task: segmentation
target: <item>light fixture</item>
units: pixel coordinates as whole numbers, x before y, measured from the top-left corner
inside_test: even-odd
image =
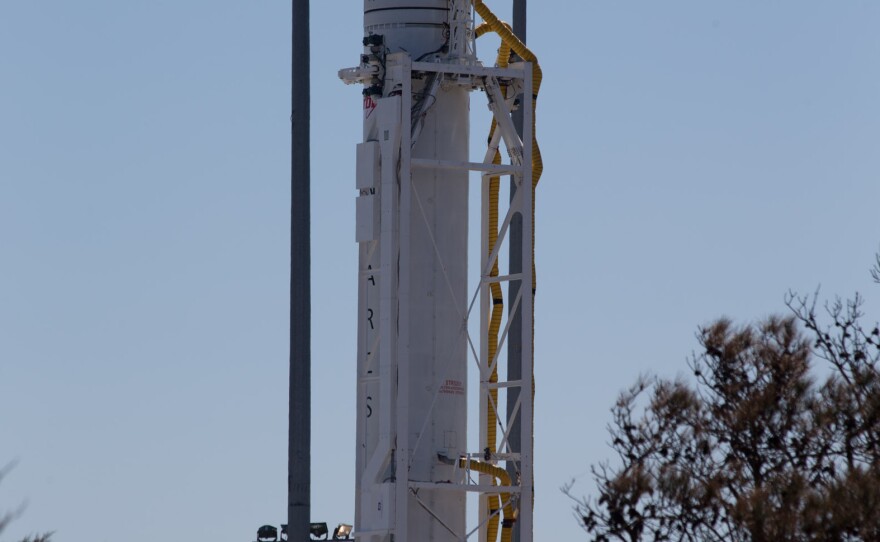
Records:
[[[335,528],[333,536],[333,540],[348,540],[354,526],[347,524],[341,523]]]
[[[274,542],[278,540],[278,531],[274,526],[270,525],[264,525],[258,528],[257,537],[258,542],[266,541],[270,541]]]
[[[328,535],[328,530],[327,523],[310,523],[310,534],[313,540],[319,540],[326,539]]]

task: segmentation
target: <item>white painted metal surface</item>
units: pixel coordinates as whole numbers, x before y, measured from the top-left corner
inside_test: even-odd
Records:
[[[356,224],[359,247],[358,388],[355,537],[361,542],[450,542],[485,536],[485,505],[479,525],[466,526],[466,495],[509,493],[518,506],[523,542],[532,542],[532,370],[525,367],[521,380],[489,383],[489,373],[498,360],[487,360],[486,332],[491,304],[489,284],[519,281],[532,291],[532,190],[520,189],[504,215],[496,247],[486,245],[487,182],[491,175],[511,175],[524,187],[531,187],[531,100],[523,100],[528,129],[520,140],[509,117],[513,99],[503,97],[499,81],[531,97],[531,71],[528,63],[507,69],[483,68],[473,56],[470,2],[466,0],[365,0],[365,34],[371,37],[360,67],[339,71],[344,81],[365,84],[363,143],[358,146]],[[513,387],[524,389],[517,414],[523,418],[523,452],[515,455],[505,443],[510,420],[499,419],[501,439],[496,453],[486,456],[486,411],[492,389],[503,390]],[[511,162],[493,166],[491,147],[483,162],[469,162],[469,92],[484,89],[499,127],[490,147],[504,143]],[[479,276],[478,290],[468,293],[468,181],[470,171],[482,172],[483,209],[481,261],[471,272]],[[523,272],[493,277],[489,273],[507,239],[506,231],[514,214],[523,215]],[[467,450],[467,363],[478,365],[481,418],[479,450]],[[521,463],[520,478],[503,487],[491,476],[477,474],[476,464],[503,465],[507,460]],[[507,301],[523,314],[523,360],[531,360],[532,295]],[[481,338],[476,340],[468,334],[468,321],[475,316],[480,320]]]
[[[364,25],[366,34],[384,35],[388,53],[407,52],[414,60],[432,51],[438,51],[446,42],[445,34],[449,20],[450,4],[449,0],[408,0],[404,2],[397,0],[364,0]]]

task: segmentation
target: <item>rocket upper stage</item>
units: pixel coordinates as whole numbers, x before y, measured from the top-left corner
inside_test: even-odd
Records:
[[[445,24],[448,20],[448,13],[450,8],[448,0],[365,0],[364,4],[365,20],[365,25],[369,26],[376,24],[399,23]]]
[[[408,52],[414,59],[443,47],[448,38],[450,4],[449,0],[364,0],[364,17],[365,35],[380,34],[385,37],[385,44],[389,53],[398,52]]]

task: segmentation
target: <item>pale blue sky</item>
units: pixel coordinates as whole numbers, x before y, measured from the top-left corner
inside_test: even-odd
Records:
[[[21,460],[0,489],[0,510],[29,500],[27,512],[1,537],[11,541],[34,530],[56,530],[60,541],[252,540],[257,525],[284,522],[286,481],[289,152],[289,3],[280,1],[186,0],[0,0],[0,461]],[[538,128],[547,168],[538,193],[537,406],[537,540],[577,539],[581,533],[558,486],[579,475],[578,491],[589,492],[588,465],[611,456],[604,430],[614,395],[645,370],[672,377],[684,371],[697,326],[723,314],[745,322],[783,309],[787,289],[846,295],[863,291],[874,320],[880,315],[880,287],[871,285],[868,270],[880,242],[880,4],[873,0],[615,1],[532,0],[528,40],[545,67]],[[357,64],[361,31],[359,1],[313,2],[313,34],[314,520],[350,521],[353,515],[356,244],[353,240],[353,158],[360,135],[361,93],[337,81],[337,69]],[[484,140],[486,115],[481,94],[472,96],[474,150]],[[491,0],[490,7],[507,19],[511,1]],[[480,44],[481,58],[491,63],[496,42]]]

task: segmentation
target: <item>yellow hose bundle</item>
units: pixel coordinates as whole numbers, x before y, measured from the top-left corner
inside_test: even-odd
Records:
[[[481,0],[475,0],[475,9],[484,22],[476,28],[475,33],[478,38],[491,30],[500,36],[501,42],[496,63],[498,67],[504,68],[508,66],[512,52],[533,65],[533,88],[532,105],[535,110],[543,76],[537,57],[514,35],[509,25],[499,20]],[[499,518],[496,514],[502,500],[506,503],[503,510],[505,519],[501,534],[501,542],[511,541],[515,513],[510,503],[509,495],[489,495],[488,506],[490,517],[487,527],[487,541],[493,542],[497,540]],[[493,305],[488,332],[488,358],[486,363],[491,364],[498,350],[498,335],[503,315],[503,293],[499,283],[493,282],[490,287]],[[493,176],[489,178],[488,245],[490,254],[497,240],[498,232],[500,176]],[[496,409],[498,398],[497,387],[489,390],[490,398],[487,417],[487,440],[490,453],[496,452],[498,417]],[[543,163],[535,132],[535,114],[532,120],[533,141],[532,146],[532,217],[535,210],[535,191],[543,171]],[[471,468],[485,474],[489,474],[501,480],[504,486],[511,482],[505,470],[493,465],[479,463],[479,469],[472,463]],[[536,290],[536,271],[534,263],[535,240],[533,222],[532,253],[532,295]],[[498,380],[497,363],[492,369],[489,381],[495,384]],[[494,118],[488,135],[490,142],[498,125]],[[497,257],[489,276],[496,277],[499,273]],[[501,152],[497,150],[492,160],[494,164],[501,164]],[[532,392],[533,398],[535,389],[533,381]],[[531,331],[534,339],[534,326]],[[530,422],[534,425],[534,417]]]
[[[499,332],[503,316],[504,305],[502,287],[496,282],[490,285],[491,296],[493,304],[488,333],[488,358],[487,363],[491,364],[497,353]],[[500,189],[500,176],[490,176],[489,181],[489,196],[488,239],[489,253],[497,241],[499,216],[498,202]],[[496,453],[498,418],[496,409],[498,404],[498,389],[494,388],[489,390],[490,400],[488,405],[487,424],[487,440],[490,453]],[[491,494],[488,498],[488,513],[490,518],[487,524],[487,540],[494,542],[497,538],[500,518],[496,513],[500,507],[500,496]],[[502,43],[496,63],[500,67],[507,67],[511,52],[511,48]],[[497,363],[492,370],[489,380],[490,383],[498,383]],[[499,264],[496,258],[489,276],[495,277],[499,276]],[[493,117],[489,135],[491,141],[497,127],[497,123]],[[482,25],[476,29],[477,37],[489,30],[489,26]],[[492,164],[501,164],[501,152],[496,150]],[[494,476],[491,483],[495,484]]]
[[[506,470],[500,467],[486,463],[475,461],[469,461],[465,458],[461,458],[458,465],[462,468],[469,468],[474,471],[489,475],[493,477],[493,482],[497,478],[501,486],[510,486],[511,482],[510,478]],[[512,534],[512,527],[516,519],[516,511],[513,506],[511,496],[509,492],[503,492],[499,495],[493,495],[495,499],[504,503],[503,508],[504,522],[501,537],[501,542],[511,542]],[[497,530],[498,516],[495,514],[494,518],[496,526],[494,535],[487,534],[487,540],[493,541],[497,539]]]
[[[502,289],[500,283],[494,282],[490,287],[493,304],[488,333],[488,356],[487,363],[491,364],[497,353],[499,332],[502,319],[504,306]],[[488,232],[489,247],[493,247],[497,241],[499,213],[497,204],[500,190],[500,176],[494,176],[489,179],[490,201],[495,201],[495,205],[489,204],[489,225]],[[488,404],[487,441],[490,453],[496,453],[498,418],[496,409],[498,402],[498,388],[491,388],[489,394],[491,399]],[[487,540],[494,542],[497,538],[499,519],[498,515],[492,516],[500,507],[499,497],[491,494],[488,499],[488,510],[490,517],[487,527]],[[498,383],[498,368],[496,363],[490,375],[489,383]],[[499,274],[499,265],[497,257],[489,275],[496,278]],[[493,160],[494,164],[501,164],[501,154],[497,149]],[[497,126],[493,118],[489,139],[491,139]]]

